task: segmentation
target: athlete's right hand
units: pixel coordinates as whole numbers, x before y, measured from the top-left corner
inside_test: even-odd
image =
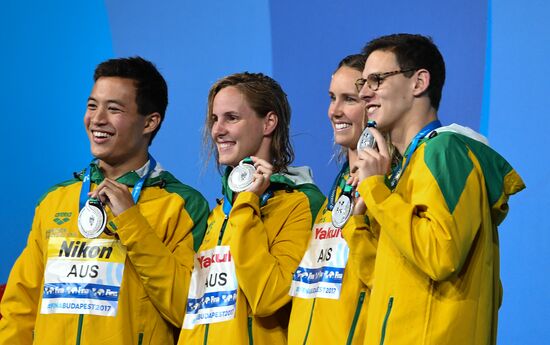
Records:
[[[358,151],[358,158],[352,167],[350,167],[351,171],[354,172],[359,179],[358,183],[368,177],[378,175],[385,175],[389,173],[391,162],[391,158],[388,146],[382,134],[375,128],[369,128],[375,139],[378,146],[378,150],[371,148],[366,148],[362,151]]]
[[[260,158],[251,155],[251,158],[257,171],[254,174],[254,180],[251,186],[246,191],[252,192],[260,196],[266,191],[270,184],[270,178],[273,172],[273,166],[266,161]]]

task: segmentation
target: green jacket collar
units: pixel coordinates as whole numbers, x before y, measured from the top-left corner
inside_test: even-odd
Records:
[[[141,176],[139,173],[144,171],[149,161],[143,166],[139,169],[127,172],[115,180],[116,181],[130,187],[134,186],[139,180]],[[90,163],[90,179],[92,183],[96,184],[100,184],[105,178],[103,173],[96,159]],[[145,182],[144,186],[150,186],[158,183],[163,179],[159,176],[159,172],[162,170],[158,164],[155,170],[151,175]],[[83,169],[80,173],[79,171],[77,178],[82,180],[84,175],[85,169]]]

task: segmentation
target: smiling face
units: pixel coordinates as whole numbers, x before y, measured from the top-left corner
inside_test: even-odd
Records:
[[[249,156],[257,156],[268,161],[272,160],[269,154],[270,140],[266,135],[266,122],[269,117],[260,118],[250,106],[244,94],[235,87],[229,86],[220,90],[216,95],[213,101],[212,110],[212,118],[211,137],[216,146],[218,153],[218,161],[220,165],[235,166],[243,159]]]
[[[415,91],[415,78],[410,78],[401,73],[386,77],[380,84],[378,90],[373,91],[365,84],[359,94],[362,99],[366,101],[367,117],[371,120],[377,121],[377,128],[383,131],[391,132],[397,128],[405,126],[409,120],[408,118],[412,111],[414,105]],[[400,67],[393,52],[379,50],[371,53],[366,62],[362,77],[366,79],[370,73],[382,73],[400,70]]]
[[[364,119],[364,103],[359,97],[354,84],[357,79],[361,77],[361,72],[351,68],[344,66],[336,71],[332,77],[329,89],[330,103],[328,111],[328,115],[333,127],[335,143],[347,148],[354,150],[356,149],[357,142],[363,129]]]
[[[136,101],[136,89],[133,79],[114,77],[101,77],[95,83],[88,100],[84,121],[93,156],[110,166],[127,166],[129,171],[140,167],[147,161],[148,153],[148,145],[151,133],[154,128],[150,127],[150,115],[144,116],[138,113]]]

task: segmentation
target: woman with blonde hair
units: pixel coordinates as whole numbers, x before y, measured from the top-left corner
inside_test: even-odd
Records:
[[[370,292],[368,284],[359,279],[352,260],[348,260],[349,248],[342,234],[342,228],[352,212],[354,196],[351,185],[346,184],[353,174],[350,169],[358,158],[358,143],[367,123],[363,101],[359,98],[355,83],[361,76],[366,59],[362,54],[346,56],[339,64],[332,77],[329,89],[330,104],[328,110],[328,116],[334,132],[334,142],[341,147],[338,157],[345,160],[325,203],[315,222],[307,251],[294,275],[290,294],[294,297],[289,327],[289,344],[359,344],[364,340],[368,301]],[[368,270],[372,268],[366,266],[359,269]],[[372,253],[376,250],[373,246]]]

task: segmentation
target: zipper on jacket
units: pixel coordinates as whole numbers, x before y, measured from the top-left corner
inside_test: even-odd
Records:
[[[391,312],[393,304],[393,296],[390,296],[387,309],[386,315],[385,315],[382,327],[381,338],[380,345],[382,345],[384,344],[386,328],[387,326],[387,322]]]
[[[248,329],[249,341],[249,345],[253,345],[254,344],[253,337],[252,328],[252,324],[253,320],[251,316],[249,316],[248,319]]]
[[[205,327],[204,340],[203,344],[206,345],[208,341],[208,334],[209,328],[209,324],[206,324]]]
[[[142,345],[143,341],[143,339],[144,333],[139,333],[138,338],[138,345]]]
[[[222,240],[225,229],[227,224],[228,218],[228,217],[229,216],[225,215],[220,232],[218,241],[217,245],[221,245]]]
[[[365,296],[365,291],[362,291],[359,296],[356,309],[352,323],[350,328],[350,332],[346,343],[347,345],[352,344],[352,342],[357,322],[360,315],[361,309],[364,302]]]
[[[228,217],[229,216],[225,215],[220,232],[218,241],[217,245],[219,245],[221,244],[225,228],[226,228]],[[209,324],[206,324],[205,326],[205,330],[203,344],[206,345],[208,341]]]
[[[81,340],[81,336],[83,323],[83,319],[84,315],[82,314],[80,314],[78,319],[77,336],[76,341],[76,345],[80,345]]]
[[[307,342],[308,337],[312,321],[313,314],[316,300],[316,298],[314,298],[310,313],[310,317],[308,323],[307,330],[306,328],[306,333],[304,339],[303,345],[305,345]]]

